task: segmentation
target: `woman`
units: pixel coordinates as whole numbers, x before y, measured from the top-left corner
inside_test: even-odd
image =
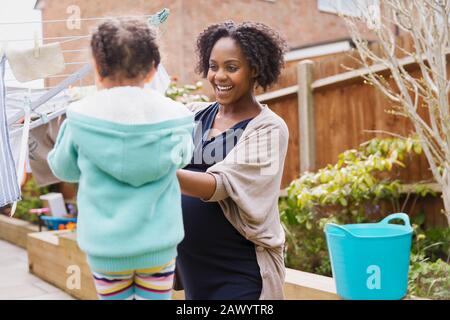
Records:
[[[197,41],[197,49],[199,57],[198,71],[208,79],[214,90],[216,102],[208,105],[192,105],[197,125],[194,137],[195,151],[190,164],[177,172],[183,196],[182,202],[185,237],[178,249],[176,290],[184,287],[186,299],[282,299],[285,269],[283,256],[284,234],[280,221],[277,203],[288,140],[288,130],[285,122],[267,107],[256,102],[254,89],[258,85],[265,89],[276,81],[283,65],[285,42],[276,32],[263,24],[248,22],[240,24],[226,22],[210,26],[201,33]]]

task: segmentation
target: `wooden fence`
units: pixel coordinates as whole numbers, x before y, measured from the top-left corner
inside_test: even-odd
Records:
[[[413,133],[413,127],[407,118],[390,114],[387,111],[392,109],[392,103],[376,88],[364,82],[362,75],[368,71],[364,68],[347,71],[343,65],[353,68],[357,66],[355,59],[356,51],[292,63],[285,69],[277,86],[271,92],[258,94],[258,100],[269,105],[271,109],[283,118],[288,126],[290,135],[288,153],[285,165],[282,186],[284,188],[306,170],[315,170],[336,162],[339,154],[348,149],[356,148],[362,143],[375,137],[387,137],[386,132],[407,136]],[[415,155],[406,160],[407,169],[395,171],[395,177],[406,183],[413,183],[423,181],[431,181],[432,177],[427,160],[423,154],[419,156]],[[409,57],[401,58],[401,63],[414,74],[418,75],[418,67]],[[389,70],[383,66],[374,64],[373,68],[389,79]],[[444,216],[437,212],[435,219],[437,224],[445,224]],[[438,212],[442,206],[438,200],[438,204],[433,204],[433,210]],[[421,113],[426,118],[427,108],[422,108]],[[409,42],[405,41],[405,47],[410,46]]]

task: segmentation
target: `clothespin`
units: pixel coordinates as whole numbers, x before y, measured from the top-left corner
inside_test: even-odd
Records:
[[[48,117],[46,113],[43,113],[35,112],[40,118],[41,119],[43,124],[45,124],[49,122],[49,121]]]
[[[157,27],[167,20],[168,17],[170,13],[170,11],[168,8],[164,8],[155,14],[151,15],[148,20],[149,24],[150,24],[153,26]]]
[[[49,121],[48,117],[46,113],[41,113],[37,111],[33,110],[31,110],[31,105],[32,103],[30,98],[29,97],[25,97],[25,101],[28,106],[30,110],[30,112],[33,112],[38,115],[40,119],[41,119],[43,124],[45,124],[49,122]],[[31,89],[29,89],[30,93],[31,96]]]
[[[34,33],[34,56],[35,58],[39,58],[40,52],[38,37],[38,34],[36,30]]]
[[[30,97],[32,92],[31,88],[28,88],[28,96],[24,96],[24,110],[26,110],[31,113],[34,113],[38,115],[42,121],[43,124],[45,124],[49,122],[49,121],[48,117],[46,113],[41,113],[32,109],[32,102]]]

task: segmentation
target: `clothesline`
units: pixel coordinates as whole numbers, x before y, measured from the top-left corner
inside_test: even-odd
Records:
[[[45,90],[43,91],[50,90],[57,87],[57,85],[53,86],[48,86],[37,88],[35,89]],[[85,81],[81,80],[77,80],[82,84],[74,85],[74,87],[76,86],[80,87],[84,87],[83,82]],[[9,96],[9,94],[5,95],[8,96]],[[26,87],[23,88],[26,89]]]
[[[85,21],[104,20],[112,18],[149,18],[149,23],[157,26],[166,20],[169,13],[169,10],[165,8],[157,13],[148,15],[138,15],[118,16],[114,17],[110,16],[104,17],[100,17],[80,18],[79,21]],[[69,36],[47,37],[40,38],[42,40],[51,40],[56,41],[62,44],[66,42],[91,37],[91,34],[85,35],[73,35]],[[14,24],[41,23],[54,23],[67,21],[67,19],[56,19],[54,20],[11,22],[1,22],[0,25]],[[39,39],[35,36],[34,38],[22,39],[18,39],[0,40],[0,42],[34,41],[36,43]],[[64,64],[66,67],[70,65],[88,65],[88,61],[74,61],[72,62],[65,62]],[[70,77],[71,74],[64,73],[44,77],[47,78],[61,78]],[[61,50],[63,52],[84,52],[89,50],[89,48],[75,48],[77,49]],[[5,82],[17,81],[17,77],[4,79]],[[56,87],[46,87],[43,89],[52,89]],[[12,70],[12,67],[6,67],[6,69]],[[80,85],[82,85],[82,80],[79,78]],[[31,82],[30,80],[25,82]]]
[[[0,155],[2,156],[0,168],[0,180],[2,184],[0,190],[0,205],[13,203],[11,215],[15,212],[17,202],[20,198],[20,186],[23,181],[29,134],[30,129],[37,127],[64,113],[66,108],[55,110],[49,114],[40,113],[35,110],[78,82],[82,85],[82,79],[92,73],[92,66],[88,63],[71,75],[63,74],[57,75],[57,71],[62,71],[62,67],[48,70],[41,65],[41,69],[30,75],[24,75],[30,68],[21,73],[17,72],[23,81],[30,79],[55,77],[67,77],[56,86],[39,89],[49,89],[46,93],[39,94],[39,98],[31,100],[33,88],[28,88],[28,95],[19,88],[11,88],[11,93],[25,93],[23,102],[21,106],[21,111],[15,112],[6,118],[4,114],[6,95],[4,74],[6,61],[6,55],[1,54],[0,59],[0,112],[0,131],[8,133],[0,136]],[[155,14],[150,15],[111,17],[96,17],[73,19],[74,22],[104,20],[112,18],[148,18],[148,22],[154,26],[159,26],[166,20],[169,14],[169,10],[165,8]],[[70,41],[86,39],[91,35],[81,35],[57,37],[38,37],[36,33],[33,39],[20,39],[0,40],[0,45],[10,42],[34,41],[36,51],[40,41],[56,41],[62,44]],[[12,127],[23,117],[23,125],[19,128],[14,128],[10,134],[14,135],[23,131],[20,141],[18,157],[15,161],[11,149],[5,150],[4,146],[9,144],[8,125]],[[153,85],[156,90],[166,90],[170,80],[164,68],[160,66],[156,75],[157,82]],[[1,22],[0,26],[11,25],[58,23],[70,21],[67,17],[66,19],[12,22]],[[59,46],[59,52],[78,52],[90,50],[87,48],[80,48],[68,50],[62,50]],[[37,113],[41,117],[35,121],[31,120],[31,113]],[[10,96],[13,100],[13,104],[20,102],[16,96]],[[74,65],[82,63],[77,61],[68,63],[64,65]],[[46,48],[52,50],[58,47],[53,45]],[[55,57],[61,58],[60,54],[53,53]],[[26,53],[30,56],[30,48]],[[48,74],[39,71],[46,70]],[[52,74],[54,76],[45,76]]]
[[[81,39],[90,37],[92,35],[88,34],[90,35],[75,35],[71,36],[55,37],[50,37],[38,38],[38,40],[66,40],[71,39],[69,40],[76,39]],[[26,38],[24,39],[12,39],[0,40],[0,42],[16,42],[31,41],[35,41],[35,39],[33,38]],[[59,43],[65,43],[65,41],[61,42]]]
[[[45,120],[43,119],[45,118],[41,118],[32,122],[30,125],[29,130],[31,130],[58,117],[63,114],[65,114],[67,107],[65,107],[51,114],[52,115],[47,116]],[[22,130],[22,128],[18,128],[11,131],[10,134],[12,136],[18,133]]]
[[[66,50],[62,50],[63,53],[68,53],[79,52],[83,52],[91,50],[88,48],[84,48],[86,49],[80,49]]]
[[[37,90],[39,90],[37,89],[45,91],[46,90],[52,89],[58,87],[56,86],[45,86],[47,87],[32,88]],[[27,89],[27,87],[23,87],[23,89]],[[9,95],[8,93],[7,96]],[[81,81],[80,79],[79,81]]]
[[[77,61],[75,62],[64,62],[65,66],[82,65],[88,64],[90,62],[86,61]],[[70,76],[72,74],[58,74],[60,75],[56,75],[46,76],[45,79],[50,78],[58,78]],[[14,78],[5,78],[5,81],[15,81],[18,79]],[[4,69],[6,70],[11,70],[13,69],[9,66]],[[36,80],[31,80],[34,81]]]
[[[35,88],[30,88],[33,90],[40,90],[44,91],[52,89],[58,87],[56,86],[51,86],[47,87],[43,87]],[[28,87],[22,87],[24,88],[19,88],[21,89],[28,90]],[[14,93],[7,93],[6,96],[12,95]],[[65,77],[69,76],[67,75],[67,74],[63,76]],[[81,79],[79,80],[77,80],[81,82],[83,80]]]
[[[39,106],[45,103],[56,95],[60,92],[74,83],[80,80],[92,71],[92,66],[89,64],[87,64],[81,68],[76,72],[62,81],[52,90],[46,93],[37,100],[31,103],[31,109],[32,111]],[[21,118],[19,114],[11,119],[9,123],[14,123]]]
[[[72,62],[64,62],[65,65],[77,65],[89,63],[88,61],[76,61]],[[11,70],[11,67],[9,66],[4,69],[8,70]]]
[[[97,17],[91,17],[85,18],[73,19],[73,21],[87,21],[104,20],[116,18],[128,19],[139,18],[148,18],[152,16],[151,14],[150,15],[146,15],[124,16],[119,16]],[[6,25],[27,24],[34,24],[55,23],[66,22],[70,19],[68,18],[64,19],[45,20],[37,21],[21,21],[5,22],[1,22],[0,25]]]
[[[58,75],[46,76],[45,79],[56,78],[62,78],[72,75],[70,74],[60,74],[62,75]],[[15,78],[7,78],[6,77],[5,82],[12,81],[17,81],[17,79]],[[36,81],[36,80],[32,80],[28,82],[35,81]],[[85,64],[84,62],[83,64]],[[26,83],[25,81],[24,83]]]
[[[74,21],[90,21],[105,20],[113,18],[129,19],[142,18],[149,18],[151,19],[156,16],[153,13],[148,15],[119,16],[95,17],[84,18],[74,19]],[[0,22],[0,26],[5,25],[28,24],[40,24],[51,23],[66,22],[70,19],[68,18],[64,19],[47,20],[37,21],[26,21],[18,22],[20,21],[8,22]],[[90,35],[74,35],[76,36],[60,37],[44,37],[39,39],[43,41],[46,40],[60,40],[69,39],[60,43],[68,42],[77,39],[81,39],[90,37]],[[31,41],[35,41],[35,38],[27,38],[23,39],[14,39],[0,40],[0,42],[14,42]],[[168,11],[164,12],[166,8],[159,13],[163,16],[160,16],[161,21],[164,21],[167,17]]]
[[[87,48],[81,49],[83,48],[78,49],[66,50],[61,50],[62,53],[69,53],[84,52],[90,51],[90,49],[86,47]],[[8,69],[9,69],[9,67],[5,68]]]

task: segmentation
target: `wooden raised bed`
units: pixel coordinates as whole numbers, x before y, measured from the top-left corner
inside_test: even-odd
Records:
[[[28,247],[27,245],[30,272],[65,291],[78,299],[97,299],[94,285],[90,271],[84,254],[79,248],[76,241],[76,233],[69,231],[47,231],[49,232],[32,233],[28,235]],[[321,300],[340,299],[336,294],[333,278],[331,278],[308,273],[290,269],[287,269],[286,281],[285,288],[286,298],[293,300],[306,300],[310,299]],[[68,280],[71,276],[69,267],[74,265],[79,267],[80,273],[80,289],[71,289],[66,285]],[[184,299],[184,291],[174,291],[173,299],[178,300]]]
[[[85,255],[77,246],[75,232],[63,230],[64,231],[51,231],[34,233],[28,234],[28,243],[27,247],[28,255],[29,271],[33,274],[63,290],[78,299],[96,299],[96,293],[90,270],[87,264]],[[79,288],[72,288],[66,284],[70,281],[69,277],[73,276],[71,266],[79,267],[80,274]]]
[[[38,226],[26,221],[14,218],[9,217],[4,215],[0,215],[0,239],[7,241],[13,244],[26,249],[27,245],[27,235],[30,233],[34,233],[39,231]]]

